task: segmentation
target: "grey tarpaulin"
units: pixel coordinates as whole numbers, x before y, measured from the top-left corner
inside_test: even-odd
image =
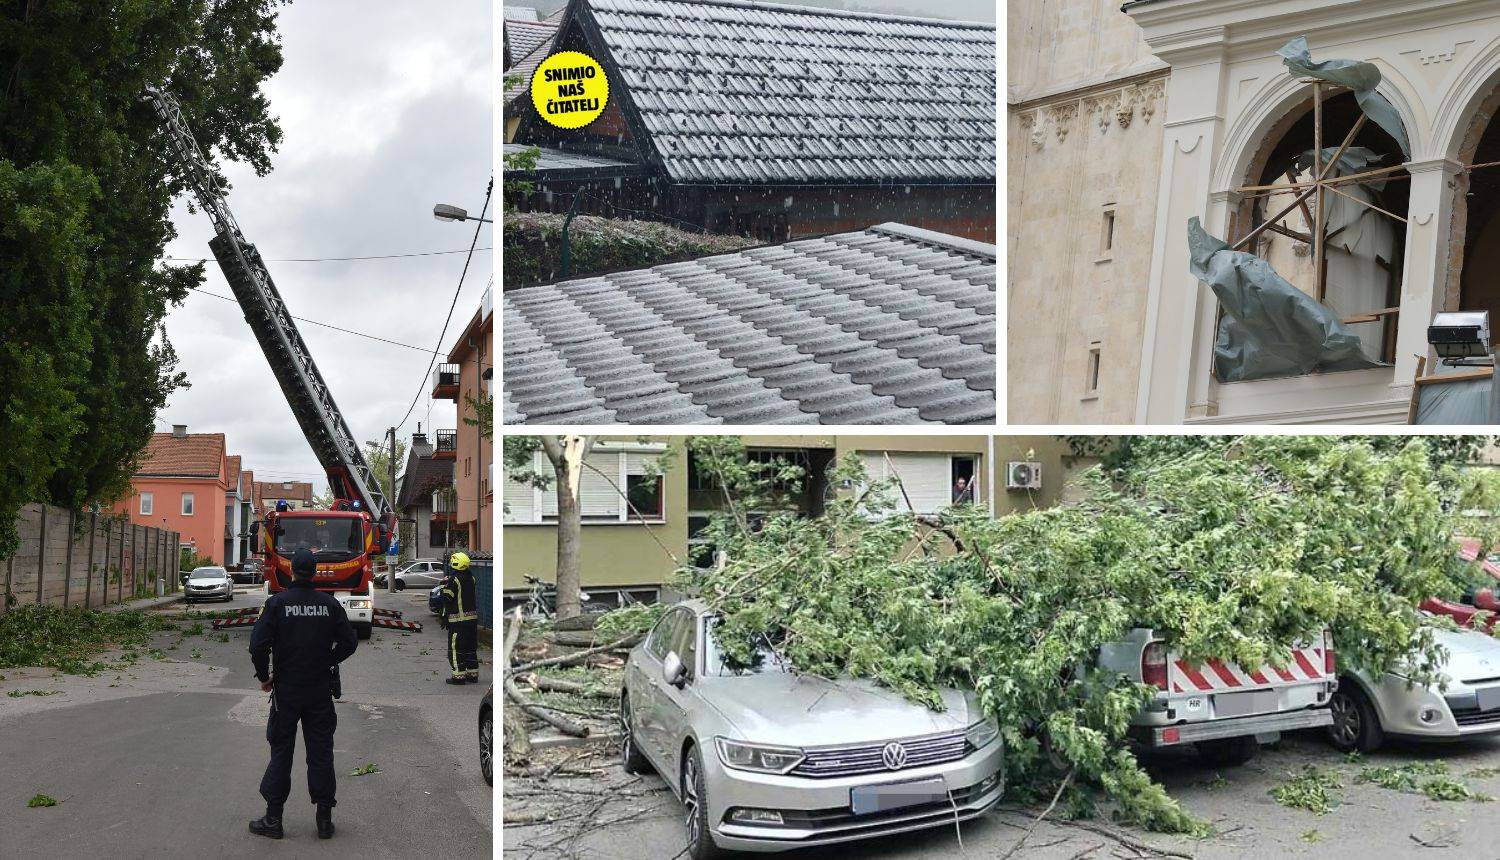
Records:
[[[1490,423],[1492,380],[1486,378],[1459,382],[1429,383],[1418,387],[1414,425],[1474,425]],[[1436,375],[1456,372],[1457,368],[1447,368],[1440,365]]]
[[[1312,61],[1306,37],[1298,37],[1276,52],[1282,56],[1288,69],[1294,74],[1303,75],[1351,88],[1360,107],[1367,116],[1396,140],[1404,155],[1410,157],[1410,145],[1399,114],[1393,104],[1375,90],[1383,78],[1379,69],[1371,63],[1348,60],[1329,60],[1316,63]]]
[[[1383,156],[1367,148],[1350,146],[1339,158],[1339,162],[1329,174],[1334,177],[1346,176],[1361,172],[1371,164],[1382,160]],[[1312,171],[1314,150],[1308,150],[1295,160],[1295,168],[1298,173],[1306,173]],[[1327,147],[1322,152],[1321,161],[1325,166],[1339,151],[1339,147]],[[1382,190],[1387,183],[1384,179],[1373,178],[1361,183],[1376,190]]]
[[[1279,276],[1266,261],[1250,253],[1230,250],[1228,244],[1204,231],[1197,216],[1189,222],[1190,269],[1193,275],[1211,287],[1224,310],[1215,346],[1215,374],[1220,381],[1241,381],[1303,374],[1314,371],[1352,370],[1382,366],[1363,357],[1360,339],[1324,306]]]

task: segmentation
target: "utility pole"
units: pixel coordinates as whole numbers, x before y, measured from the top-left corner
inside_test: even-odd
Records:
[[[388,429],[389,443],[388,469],[389,479],[388,483],[390,504],[393,512],[396,504],[396,481],[395,476],[396,464],[396,428],[392,427]],[[395,593],[396,580],[394,566],[388,563],[386,586],[388,593]],[[399,512],[396,512],[395,521],[395,534],[391,535],[392,540],[399,541],[399,535],[400,521]]]

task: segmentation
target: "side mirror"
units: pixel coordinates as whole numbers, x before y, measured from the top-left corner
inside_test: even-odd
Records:
[[[680,689],[686,684],[687,670],[676,652],[671,650],[664,659],[662,674],[666,683]]]

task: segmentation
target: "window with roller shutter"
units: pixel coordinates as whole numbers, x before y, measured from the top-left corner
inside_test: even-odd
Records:
[[[580,480],[580,517],[584,524],[621,523],[639,521],[621,494],[628,494],[631,503],[647,521],[658,522],[665,517],[663,476],[655,474],[652,466],[662,453],[662,448],[641,449],[637,445],[627,450],[609,447],[610,443],[600,443],[587,458]],[[507,476],[505,483],[505,524],[554,523],[558,514],[556,488],[549,485],[545,490],[522,484]],[[550,476],[553,469],[543,453],[536,452],[532,470]]]
[[[507,476],[504,481],[503,501],[504,505],[503,522],[508,523],[530,523],[536,521],[538,508],[535,488]]]
[[[859,454],[871,482],[900,478],[900,486],[893,490],[896,509],[901,512],[912,511],[919,514],[933,514],[953,503],[954,456],[946,453],[921,453],[866,451]],[[975,458],[966,457],[970,462]]]

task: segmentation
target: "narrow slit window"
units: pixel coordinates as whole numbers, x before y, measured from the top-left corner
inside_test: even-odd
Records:
[[[1101,364],[1101,345],[1098,341],[1090,344],[1087,358],[1085,382],[1085,396],[1093,396],[1097,395],[1099,384]]]
[[[1103,217],[1101,229],[1101,254],[1107,255],[1112,251],[1115,234],[1116,220],[1116,210],[1108,207],[1103,213]]]

